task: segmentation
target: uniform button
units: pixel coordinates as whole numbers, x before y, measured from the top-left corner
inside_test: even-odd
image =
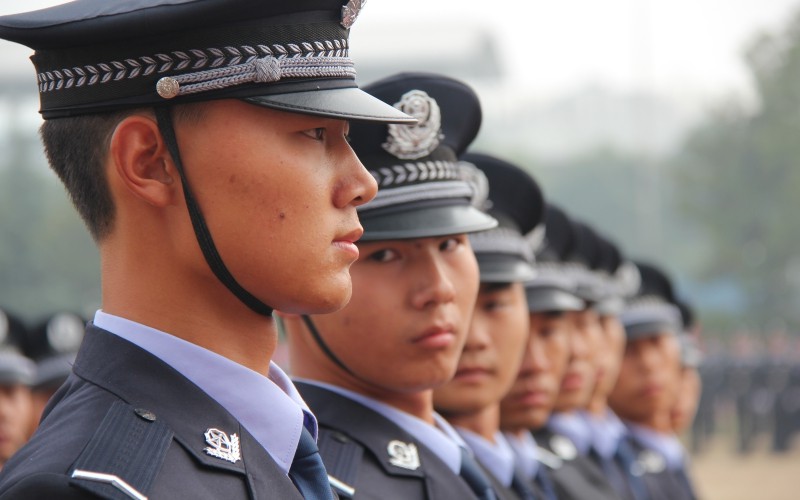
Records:
[[[147,421],[152,422],[156,420],[156,415],[152,412],[149,410],[141,408],[136,408],[134,411],[138,416]]]

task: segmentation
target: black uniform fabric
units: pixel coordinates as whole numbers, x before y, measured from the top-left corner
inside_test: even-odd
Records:
[[[0,474],[0,499],[60,498],[70,499],[99,497],[69,484],[75,463],[92,440],[115,442],[118,433],[129,433],[128,425],[108,425],[99,430],[101,423],[114,405],[125,407],[134,418],[148,418],[165,427],[157,441],[163,443],[163,432],[173,435],[166,445],[163,460],[155,471],[151,486],[140,493],[154,499],[248,499],[263,498],[302,499],[300,493],[264,449],[235,418],[194,384],[157,358],[122,338],[90,325],[74,366],[73,373],[55,395],[46,409],[40,427],[27,445],[8,461]],[[241,459],[233,463],[206,454],[203,450],[207,445],[204,434],[211,427],[240,437]],[[127,454],[150,458],[158,465],[159,450],[150,448],[154,440],[131,441]],[[133,486],[137,475],[145,475],[140,461],[112,472]],[[110,495],[99,498],[117,498]]]
[[[551,439],[554,435],[549,429],[543,429],[533,433],[539,447],[560,458],[560,467],[549,467],[550,475],[558,498],[562,500],[571,499],[588,499],[599,500],[604,499],[611,500],[620,498],[611,486],[600,468],[587,457],[578,455],[573,459],[567,460],[557,454],[550,445]]]
[[[602,470],[611,485],[624,500],[646,500],[650,498],[647,488],[641,476],[636,474],[635,467],[636,457],[629,438],[623,436],[613,457],[605,459],[593,450],[589,453],[589,458],[595,462]]]
[[[318,419],[320,438],[320,451],[329,474],[353,488],[357,499],[394,500],[418,499],[439,500],[458,500],[477,499],[470,487],[425,445],[398,425],[376,412],[350,399],[319,386],[298,382],[296,386],[304,399]],[[418,450],[420,466],[414,470],[393,465],[387,450],[390,442],[395,440],[414,444]],[[347,478],[341,476],[344,470]]]
[[[696,500],[696,495],[686,472],[683,468],[676,470],[665,467],[660,467],[658,471],[647,467],[648,460],[643,458],[645,454],[653,452],[644,447],[641,442],[632,437],[631,444],[633,449],[638,458],[637,460],[641,465],[644,482],[648,490],[649,495],[652,500]]]

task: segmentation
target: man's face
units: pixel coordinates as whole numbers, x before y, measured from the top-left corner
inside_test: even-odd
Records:
[[[338,312],[313,318],[322,337],[336,355],[357,375],[359,380],[352,380],[333,364],[328,362],[322,367],[338,384],[380,399],[388,393],[411,393],[438,387],[452,378],[466,338],[479,284],[477,262],[465,234],[444,237],[359,243],[360,258],[352,267],[353,295],[347,306]]]
[[[594,395],[605,399],[614,387],[618,376],[625,347],[625,333],[624,328],[618,318],[613,315],[602,315],[600,319],[601,331],[601,341],[596,345],[597,380]]]
[[[458,363],[457,371],[453,380],[434,391],[434,404],[437,410],[445,415],[472,414],[495,404],[508,392],[517,375],[522,358],[523,350],[529,335],[529,322],[525,291],[522,283],[504,284],[484,284],[480,287],[465,346]]]
[[[599,343],[602,335],[598,315],[593,309],[587,308],[586,309],[567,313],[574,325],[570,337],[570,355],[568,365],[560,386],[559,394],[556,402],[555,411],[566,412],[584,408],[588,402],[595,386],[597,370],[594,357],[596,347]]]
[[[676,433],[681,433],[689,427],[694,419],[701,394],[702,388],[701,378],[697,369],[692,367],[681,367],[679,387],[676,399],[671,411],[671,417],[673,428]]]
[[[346,121],[278,111],[234,100],[204,103],[202,119],[176,121],[176,133],[187,176],[224,262],[241,285],[264,302],[287,312],[322,313],[340,309],[351,295],[350,265],[359,257],[354,242],[362,233],[355,207],[375,197],[377,187],[374,180],[360,163],[345,139],[349,126]],[[177,251],[185,253],[184,265],[216,282],[197,247],[191,225],[184,224],[180,241],[187,243]],[[175,210],[187,210],[183,204]]]
[[[515,431],[526,429],[538,429],[545,425],[558,397],[560,384],[566,369],[570,352],[570,340],[574,326],[572,321],[566,313],[533,313],[529,314],[530,326],[530,333],[521,366],[511,390],[501,402],[501,426],[504,430]]]
[[[658,332],[651,336],[631,340],[627,342],[619,377],[609,399],[609,405],[621,418],[635,422],[646,423],[655,416],[662,414],[668,415],[674,402],[678,384],[679,366],[679,344],[676,336],[666,332]]]
[[[14,453],[24,445],[30,436],[30,425],[32,417],[32,406],[30,390],[26,386],[18,385],[0,385],[0,464],[4,464]]]

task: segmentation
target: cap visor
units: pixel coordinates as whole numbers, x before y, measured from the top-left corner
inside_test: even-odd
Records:
[[[534,278],[536,273],[532,266],[528,263],[517,257],[510,255],[501,255],[497,254],[487,255],[476,252],[476,257],[478,262],[480,274],[480,281],[483,283],[504,283],[525,282]]]
[[[497,226],[497,220],[470,205],[456,205],[420,208],[409,210],[393,210],[389,213],[373,214],[358,214],[365,231],[360,241],[367,241],[422,238],[469,233],[490,229]]]
[[[526,293],[528,304],[528,310],[532,313],[539,313],[551,311],[578,311],[583,310],[586,306],[584,301],[571,293],[555,288],[530,288],[526,287]]]
[[[247,102],[284,111],[349,120],[355,120],[388,123],[416,123],[416,119],[406,114],[363,91],[355,87],[346,88],[318,89],[308,91],[249,97],[242,98]]]

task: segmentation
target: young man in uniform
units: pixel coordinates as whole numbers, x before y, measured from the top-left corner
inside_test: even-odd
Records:
[[[529,322],[524,283],[534,278],[533,251],[524,237],[543,221],[544,205],[541,191],[531,176],[516,166],[488,155],[474,153],[463,156],[462,160],[477,167],[486,175],[489,185],[488,212],[499,221],[498,228],[472,235],[470,240],[478,261],[481,283],[466,342],[454,379],[433,391],[435,409],[452,424],[473,452],[481,465],[488,471],[497,491],[509,498],[532,499],[533,491],[517,470],[514,453],[500,429],[500,401],[510,389],[519,370],[523,351],[529,336]]]
[[[317,423],[284,373],[270,361],[278,337],[271,315],[273,307],[300,313],[330,312],[343,307],[351,294],[350,266],[358,255],[354,243],[362,233],[355,208],[373,197],[377,186],[346,142],[348,120],[414,121],[357,89],[347,37],[362,2],[333,0],[265,1],[237,0],[142,0],[123,2],[80,0],[44,10],[0,18],[0,37],[33,47],[44,122],[41,133],[48,157],[100,248],[103,304],[89,326],[69,379],[53,397],[32,440],[7,465],[0,476],[0,498],[150,497],[155,498],[330,498],[332,494],[314,443]]]
[[[511,389],[501,402],[501,428],[514,452],[517,469],[539,498],[554,500],[559,492],[553,481],[553,473],[560,470],[565,462],[547,450],[540,448],[531,431],[542,429],[546,425],[558,398],[560,386],[570,358],[570,341],[574,327],[570,312],[582,310],[585,306],[584,301],[575,295],[575,283],[563,266],[563,260],[572,247],[572,235],[564,225],[563,212],[551,205],[547,205],[544,230],[538,229],[527,236],[536,256],[535,277],[525,283],[530,330],[530,336],[524,350],[522,365]]]
[[[592,442],[591,432],[583,413],[588,405],[597,382],[597,361],[598,347],[602,340],[602,330],[596,305],[601,296],[599,284],[591,270],[598,259],[598,245],[594,231],[587,226],[572,220],[564,214],[551,210],[548,214],[552,220],[554,229],[558,228],[571,236],[572,245],[565,257],[565,272],[569,273],[574,284],[574,293],[582,299],[584,308],[566,313],[575,326],[570,331],[569,361],[561,382],[553,413],[545,426],[534,433],[540,446],[557,457],[563,465],[552,472],[560,498],[585,498],[588,494],[593,498],[619,498],[602,471],[588,456]]]
[[[669,279],[661,270],[649,264],[636,263],[642,279],[638,294],[629,301],[620,317],[626,332],[626,348],[618,380],[609,398],[609,406],[628,426],[639,472],[643,478],[651,499],[691,500],[696,496],[687,474],[685,452],[672,427],[671,411],[679,388],[680,364],[680,349],[677,335],[681,328],[680,312],[673,304],[674,297]]]
[[[373,95],[414,115],[420,121],[415,126],[352,126],[350,136],[354,149],[381,186],[376,199],[358,209],[365,231],[359,246],[360,258],[352,267],[353,296],[347,307],[333,314],[307,317],[285,316],[291,368],[304,398],[317,415],[320,425],[320,451],[331,475],[343,484],[341,489],[359,497],[388,499],[495,498],[495,493],[453,429],[433,410],[433,390],[453,378],[466,337],[479,286],[478,268],[467,234],[494,227],[498,222],[470,204],[480,182],[468,182],[457,160],[477,134],[481,116],[478,98],[470,88],[455,80],[437,75],[412,73],[392,76],[364,88]]]

